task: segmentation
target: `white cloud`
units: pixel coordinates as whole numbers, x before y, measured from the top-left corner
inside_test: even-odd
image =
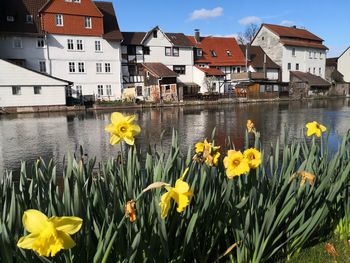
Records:
[[[290,20],[283,20],[280,24],[280,25],[285,26],[291,26],[295,25],[295,22]]]
[[[242,25],[256,24],[260,24],[262,22],[261,18],[260,18],[256,16],[248,16],[246,17],[245,17],[239,20],[239,23]]]
[[[217,7],[211,10],[205,9],[194,10],[190,15],[190,20],[203,20],[205,19],[218,17],[222,15],[223,13],[223,8],[221,7]]]
[[[232,38],[237,38],[238,34],[229,34],[225,35],[215,34],[210,36],[217,37]]]

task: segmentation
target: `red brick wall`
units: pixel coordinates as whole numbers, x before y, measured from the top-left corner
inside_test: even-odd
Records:
[[[63,26],[56,26],[56,15],[57,14],[46,13],[42,15],[42,22],[44,31],[54,34],[76,35],[85,36],[102,36],[104,31],[103,30],[103,19],[98,17],[92,17],[92,28],[90,29],[84,27],[84,16],[72,15],[63,14]],[[62,13],[57,13],[58,15]]]

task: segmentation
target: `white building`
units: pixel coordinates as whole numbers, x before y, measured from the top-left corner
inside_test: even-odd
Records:
[[[289,82],[290,78],[290,71],[296,71],[307,72],[325,78],[325,73],[326,53],[327,47],[323,45],[323,40],[305,29],[301,29],[294,27],[289,27],[267,24],[262,24],[259,30],[252,41],[252,46],[260,46],[271,59],[281,67],[282,71],[282,81]]]
[[[178,85],[185,85],[193,82],[193,67],[194,63],[193,59],[193,45],[183,33],[164,33],[158,26],[147,32],[123,32],[122,53],[122,62],[123,84],[124,88],[135,89],[136,96],[142,96],[142,90],[144,86],[144,78],[143,71],[141,67],[141,63],[162,63],[178,75],[177,79]]]
[[[338,65],[338,70],[344,77],[344,81],[346,82],[350,82],[350,47],[348,47],[339,57],[337,61]]]
[[[71,83],[67,81],[60,79],[16,65],[13,63],[0,59],[0,108],[24,107],[37,106],[61,106],[66,104],[66,89]]]
[[[74,82],[73,94],[90,95],[90,97],[105,100],[113,100],[121,97],[121,59],[120,44],[122,39],[112,3],[107,2],[79,1],[63,1],[57,0],[47,1],[22,0],[18,1],[9,1],[4,4],[4,15],[0,20],[5,22],[0,28],[0,58],[7,59],[32,69]]]

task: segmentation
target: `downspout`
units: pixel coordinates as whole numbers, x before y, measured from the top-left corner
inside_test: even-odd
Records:
[[[158,78],[158,85],[159,89],[160,101],[161,105],[163,102],[162,91],[161,87],[160,82],[163,78],[162,76],[159,80]]]
[[[47,56],[49,63],[49,75],[52,75],[52,62],[50,58],[49,46],[48,41],[47,35],[45,31],[45,37],[44,35],[46,46],[47,52]]]

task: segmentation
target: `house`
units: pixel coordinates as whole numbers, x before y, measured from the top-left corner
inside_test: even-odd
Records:
[[[344,77],[344,81],[346,82],[350,82],[350,45],[338,58],[337,60],[338,70]]]
[[[158,26],[147,32],[122,32],[124,39],[122,43],[122,64],[123,84],[124,90],[129,89],[138,90],[135,92],[138,99],[148,92],[143,92],[145,85],[144,77],[141,73],[145,70],[140,66],[144,63],[161,63],[177,74],[177,82],[180,87],[193,84],[193,45],[183,33],[167,33],[162,31]],[[143,97],[147,100],[147,95]]]
[[[338,58],[336,57],[334,58],[327,58],[326,63],[326,80],[330,82],[332,86],[331,87],[329,91],[329,95],[334,96],[345,96],[350,94],[350,83],[344,81],[344,75],[338,71]]]
[[[94,2],[90,0],[13,0],[2,3],[0,17],[0,31],[0,58],[8,59],[31,69],[46,73],[52,76],[69,80],[74,82],[73,93],[91,96],[100,99],[116,99],[121,97],[121,58],[120,45],[122,38],[112,3],[108,2]]]
[[[280,81],[281,79],[281,67],[274,62],[264,51],[260,46],[240,45],[240,48],[247,58],[247,61],[248,71],[253,72],[257,72],[264,73],[265,78],[269,80]]]
[[[243,53],[236,42],[235,38],[216,37],[208,36],[204,37],[200,36],[200,31],[196,29],[194,36],[188,36],[189,39],[195,47],[194,54],[194,63],[197,68],[204,68],[217,69],[224,73],[224,81],[217,86],[215,92],[223,93],[229,91],[233,88],[234,84],[231,80],[231,73],[238,73],[245,70],[245,58]],[[206,80],[201,78],[195,74],[202,74],[200,70],[194,70],[194,79],[197,84],[201,86],[200,92],[203,93],[207,92],[207,87],[202,84],[206,82]]]
[[[197,82],[200,87],[200,93],[204,94],[207,93],[212,93],[217,92],[221,89],[219,88],[224,86],[226,82],[226,74],[220,70],[216,68],[203,67],[195,66],[194,69],[194,81],[196,84]],[[184,99],[187,96],[191,97],[191,95],[198,94],[199,90],[189,87],[186,89],[184,89]]]
[[[282,82],[290,82],[290,71],[296,71],[307,72],[325,79],[325,74],[326,52],[328,48],[323,43],[323,39],[322,39],[309,31],[305,29],[298,28],[294,26],[290,27],[268,24],[262,24],[260,28],[251,43],[252,46],[260,46],[269,57],[277,64],[281,67],[282,73]]]
[[[290,71],[290,87],[289,94],[291,98],[297,99],[301,99],[306,98],[312,96],[319,96],[328,95],[329,89],[331,84],[320,76],[314,75],[308,72],[294,71]]]
[[[155,102],[174,101],[178,101],[177,84],[177,73],[169,69],[168,67],[161,63],[142,63],[142,67],[144,72],[144,96]]]
[[[11,62],[0,59],[0,108],[6,112],[20,112],[24,109],[26,111],[40,111],[40,108],[45,108],[45,110],[56,110],[63,106],[64,108],[66,104],[66,90],[72,83],[68,81],[53,77],[46,74],[34,71],[15,64]]]

